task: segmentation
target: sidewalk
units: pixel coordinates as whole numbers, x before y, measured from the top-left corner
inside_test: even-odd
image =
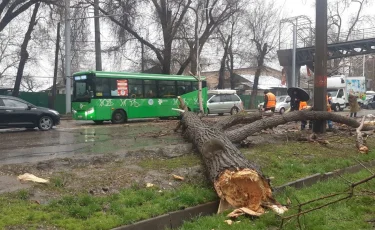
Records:
[[[72,120],[72,114],[60,114],[60,119],[63,120]]]

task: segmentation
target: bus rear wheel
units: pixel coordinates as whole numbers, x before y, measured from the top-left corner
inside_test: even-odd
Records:
[[[116,110],[116,112],[115,110],[112,116],[112,120],[111,120],[113,124],[118,124],[125,123],[126,119],[126,115],[124,111],[120,110]]]

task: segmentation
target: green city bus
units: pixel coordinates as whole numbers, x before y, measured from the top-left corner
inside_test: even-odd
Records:
[[[179,112],[171,109],[178,108],[179,104],[177,96],[181,96],[184,100],[189,110],[199,112],[198,95],[198,81],[192,76],[171,75],[136,73],[93,71],[79,72],[73,75],[73,92],[72,109],[73,119],[80,120],[92,120],[99,125],[105,121],[111,121],[116,124],[125,122],[129,119],[146,118],[153,118],[158,117],[162,118],[173,117],[179,117]],[[206,82],[204,77],[202,77],[202,97],[204,109],[206,112],[207,91]]]

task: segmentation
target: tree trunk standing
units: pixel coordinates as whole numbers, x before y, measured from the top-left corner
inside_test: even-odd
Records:
[[[229,35],[228,38],[226,41],[224,39],[224,53],[221,60],[221,63],[219,71],[219,76],[218,89],[223,89],[225,88],[224,84],[225,80],[225,70],[226,62],[225,62],[227,58],[228,54],[228,48],[230,40],[231,37]]]
[[[172,30],[172,24],[171,19],[172,13],[168,8],[168,7],[167,3],[163,0],[162,0],[160,5],[161,7],[162,14],[166,16],[165,17],[161,17],[161,21],[163,32],[164,47],[163,54],[162,71],[163,74],[170,74],[170,70],[172,54],[172,42],[173,40],[171,36]]]
[[[254,78],[253,88],[251,94],[249,108],[251,109],[255,109],[256,107],[256,98],[258,89],[259,79],[262,69],[264,65],[264,59],[268,51],[268,47],[267,43],[263,44],[263,48],[261,45],[257,40],[256,42],[253,38],[253,42],[257,43],[256,44],[258,54],[257,61],[257,69]]]
[[[229,56],[229,63],[227,63],[227,68],[229,69],[230,77],[230,83],[231,89],[235,89],[235,85],[234,72],[234,57],[232,47],[232,36],[231,38],[230,45],[228,50]]]
[[[213,182],[216,191],[223,202],[227,202],[232,206],[236,208],[249,208],[255,216],[264,213],[263,207],[277,208],[282,209],[279,205],[273,198],[271,188],[269,182],[260,170],[258,165],[246,159],[244,156],[219,129],[209,127],[200,120],[198,116],[191,112],[184,112],[181,122],[184,137],[191,140],[201,154],[209,175],[209,179]]]
[[[39,1],[38,3],[35,4],[35,5],[29,25],[22,44],[21,46],[19,67],[18,67],[16,79],[14,87],[12,94],[13,96],[18,97],[21,83],[23,75],[23,71],[26,63],[28,59],[29,55],[27,51],[27,47],[29,42],[31,38],[31,34],[35,25],[37,24],[36,16],[40,5]]]

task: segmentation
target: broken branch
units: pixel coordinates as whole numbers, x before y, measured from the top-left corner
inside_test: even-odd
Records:
[[[346,117],[336,114],[330,112],[322,111],[305,111],[295,111],[285,114],[278,116],[269,117],[258,120],[252,123],[235,130],[226,132],[226,136],[233,142],[239,143],[240,142],[249,136],[255,133],[259,132],[264,129],[272,128],[282,124],[286,124],[286,123],[295,121],[312,120],[329,120],[340,123],[345,124],[349,126],[357,128],[361,124],[354,119]]]
[[[364,153],[367,154],[369,150],[367,146],[365,145],[365,141],[363,135],[361,131],[364,125],[364,122],[366,118],[364,115],[363,117],[359,127],[356,130],[357,135],[356,140],[356,146],[358,149],[360,153]]]

